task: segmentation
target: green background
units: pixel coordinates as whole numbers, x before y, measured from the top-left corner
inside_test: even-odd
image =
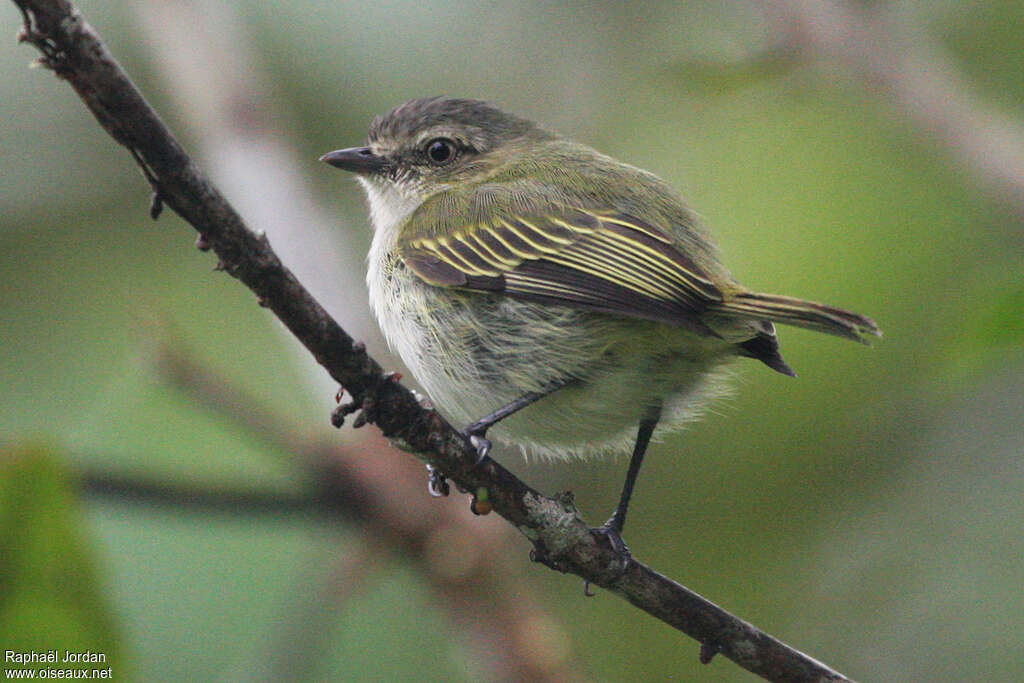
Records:
[[[389,368],[399,365],[372,330],[360,270],[370,233],[356,183],[315,161],[325,151],[361,143],[370,118],[409,98],[442,93],[488,99],[661,176],[681,189],[711,227],[735,276],[753,288],[821,300],[872,315],[886,336],[869,348],[795,329],[780,330],[786,358],[801,376],[796,382],[746,362],[735,392],[702,423],[651,448],[625,535],[637,557],[783,640],[859,680],[1018,680],[1024,659],[1024,429],[1024,268],[1021,214],[995,199],[967,164],[841,62],[807,58],[765,69],[744,66],[766,45],[767,30],[754,4],[702,3],[686,10],[666,1],[631,10],[617,4],[346,3],[197,3],[198,11],[227,15],[259,77],[260,115],[299,160],[298,175],[335,224],[332,239],[348,257],[335,274],[346,305],[333,310]],[[356,437],[327,427],[332,392],[294,342],[237,281],[212,271],[214,258],[194,251],[192,230],[169,211],[156,223],[147,218],[148,189],[126,152],[107,137],[66,85],[26,65],[37,53],[10,40],[0,52],[0,448],[0,649],[92,648],[109,654],[116,678],[152,681],[278,679],[308,612],[317,614],[318,639],[286,677],[307,680],[479,680],[461,636],[412,559],[388,552],[347,598],[330,603],[332,567],[361,543],[359,527],[302,515],[258,516],[163,509],[77,493],[75,473],[101,470],[166,482],[302,493],[309,482],[293,460],[168,383],[153,360],[153,337],[167,336],[232,383],[253,392],[300,435],[341,443]],[[526,541],[514,538],[494,563],[510,564],[564,632],[569,666],[581,679],[739,681],[753,678],[720,657],[706,668],[697,662],[697,644],[610,595],[582,598],[580,582],[529,564]],[[1008,2],[898,3],[893,14],[961,71],[965,93],[1022,125],[1024,118],[1024,5]],[[189,149],[217,169],[218,149],[198,111],[210,92],[176,93],[133,4],[88,1],[80,7]],[[498,458],[546,493],[571,488],[589,521],[602,521],[614,502],[626,462],[525,463],[510,449]],[[266,189],[225,182],[229,198],[247,206]],[[21,22],[16,8],[0,4],[0,28],[12,36]],[[464,507],[468,499],[455,495],[434,504]]]

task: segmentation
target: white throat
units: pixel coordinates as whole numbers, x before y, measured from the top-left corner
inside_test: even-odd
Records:
[[[396,247],[401,227],[408,218],[422,203],[423,198],[404,193],[392,182],[358,177],[360,183],[366,191],[374,233],[368,255],[367,282],[371,307],[391,347],[396,350],[411,367],[412,362],[408,355],[408,340],[416,338],[406,326],[407,320],[400,295],[401,289],[393,277],[397,257]]]
[[[390,249],[398,236],[398,229],[405,219],[423,203],[423,197],[402,193],[394,183],[357,177],[366,192],[368,200],[371,220],[375,233],[373,243]]]

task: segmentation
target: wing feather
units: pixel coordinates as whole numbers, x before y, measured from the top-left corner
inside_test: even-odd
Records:
[[[416,238],[399,251],[402,259],[420,278],[432,285],[502,293],[511,296],[654,320],[685,326],[705,334],[713,334],[699,319],[698,313],[723,300],[722,293],[711,278],[691,259],[681,252],[666,233],[628,214],[565,209],[555,213],[522,216],[512,215],[461,227],[450,236]]]

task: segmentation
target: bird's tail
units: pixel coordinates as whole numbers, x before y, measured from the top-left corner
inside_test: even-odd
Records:
[[[718,313],[729,316],[746,317],[796,326],[868,343],[868,335],[881,336],[879,328],[870,318],[848,311],[815,302],[784,296],[751,292],[744,292],[735,295],[712,308]]]

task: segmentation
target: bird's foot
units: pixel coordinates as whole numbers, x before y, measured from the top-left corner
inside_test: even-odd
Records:
[[[492,442],[485,438],[486,431],[490,425],[482,425],[479,423],[475,423],[465,428],[462,433],[470,442],[476,450],[477,454],[477,458],[475,466],[480,467],[487,459],[492,446]]]
[[[610,578],[613,582],[625,574],[632,560],[631,552],[622,537],[620,527],[614,517],[600,527],[591,528],[591,534],[605,538],[615,555],[615,561],[609,568]],[[595,594],[590,591],[590,581],[584,581],[584,594],[590,598]]]
[[[610,521],[603,525],[591,530],[595,533],[606,538],[616,555],[622,557],[622,572],[626,568],[625,566],[631,558],[631,554],[628,547],[623,540],[620,529]]]
[[[445,497],[449,495],[450,491],[450,487],[446,477],[437,469],[430,465],[427,465],[428,477],[428,491],[432,497]]]

